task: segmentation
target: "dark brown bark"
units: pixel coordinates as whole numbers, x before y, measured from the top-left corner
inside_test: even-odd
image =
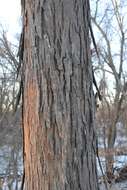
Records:
[[[90,61],[90,47],[88,21],[90,12],[87,0],[80,1],[70,0],[26,0],[23,13],[24,29],[24,81],[23,116],[24,138],[24,151],[25,173],[25,186],[26,190],[98,190],[96,167],[95,145],[94,116],[94,106],[92,84],[92,69]]]

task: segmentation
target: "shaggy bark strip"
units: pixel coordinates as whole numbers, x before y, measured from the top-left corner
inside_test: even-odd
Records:
[[[97,181],[95,147],[94,118],[94,106],[92,84],[92,70],[90,58],[90,46],[88,21],[90,9],[89,11],[88,1],[62,0],[25,0],[23,12],[24,32],[24,73],[25,77],[24,82],[24,106],[23,111],[24,133],[24,151],[25,173],[25,189],[28,190],[96,190],[98,189]]]

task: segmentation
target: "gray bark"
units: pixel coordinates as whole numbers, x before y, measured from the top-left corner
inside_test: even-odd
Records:
[[[88,22],[90,12],[88,2],[87,0],[78,1],[72,0],[25,0],[25,9],[23,10],[24,32],[24,93],[23,110],[24,144],[25,179],[25,186],[26,190],[98,190],[97,180],[95,146],[94,109],[92,83],[92,70],[90,58],[90,46]]]

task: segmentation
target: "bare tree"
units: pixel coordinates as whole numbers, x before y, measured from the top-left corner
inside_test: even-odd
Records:
[[[105,75],[109,77],[111,79],[110,82],[111,87],[112,85],[112,90],[109,91],[113,93],[113,96],[109,93],[105,93],[105,87],[102,91],[103,97],[104,110],[107,107],[106,115],[108,112],[108,118],[103,121],[107,124],[106,120],[108,120],[108,123],[107,148],[112,150],[114,147],[116,136],[116,125],[120,119],[124,111],[126,96],[126,81],[127,81],[124,69],[125,69],[124,64],[125,66],[126,54],[126,45],[127,29],[125,24],[126,20],[126,15],[124,11],[125,6],[122,1],[117,2],[116,0],[112,0],[107,3],[106,2],[106,7],[103,13],[99,11],[102,2],[101,1],[96,1],[96,5],[95,14],[93,14],[92,20],[94,25],[98,31],[100,35],[99,36],[97,44],[100,57],[100,64],[98,68],[102,71],[102,77],[105,82],[106,80]],[[112,175],[113,177],[113,162],[114,164],[113,154],[106,156],[106,161],[107,175],[110,180]],[[115,84],[116,85],[111,84],[111,80],[113,80]],[[111,89],[110,85],[107,87]],[[111,95],[112,97],[110,100]]]
[[[0,141],[1,159],[6,161],[6,163],[3,170],[0,174],[0,178],[3,177],[8,178],[8,183],[9,181],[8,188],[11,189],[15,180],[17,185],[18,184],[18,180],[19,164],[19,159],[21,163],[21,159],[22,142],[21,135],[21,112],[20,108],[14,115],[15,104],[19,86],[19,79],[17,79],[17,71],[19,63],[16,54],[17,54],[18,46],[16,46],[12,44],[7,40],[6,33],[3,31],[0,37]],[[2,161],[1,162],[1,169],[2,167]],[[15,190],[18,188],[16,187],[15,186]]]

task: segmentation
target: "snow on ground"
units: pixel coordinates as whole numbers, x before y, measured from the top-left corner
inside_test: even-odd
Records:
[[[109,184],[108,186],[108,190],[123,190],[127,190],[127,181],[120,183],[118,183],[114,184],[110,186]],[[100,186],[100,190],[107,190],[105,187],[105,184],[101,184]]]

